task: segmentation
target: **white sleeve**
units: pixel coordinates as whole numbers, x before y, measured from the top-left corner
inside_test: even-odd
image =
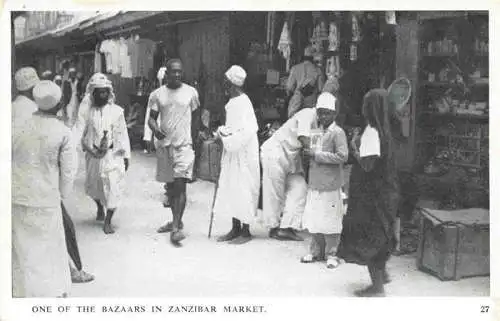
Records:
[[[371,126],[367,126],[361,137],[360,152],[360,157],[375,156],[380,156],[380,139],[378,131]]]

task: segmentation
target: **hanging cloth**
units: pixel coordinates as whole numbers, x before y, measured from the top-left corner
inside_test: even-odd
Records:
[[[328,40],[329,40],[329,46],[328,50],[331,51],[338,51],[339,47],[339,35],[337,25],[333,22],[330,23],[330,24]]]
[[[361,33],[357,17],[354,15],[352,15],[352,40],[353,42],[357,42],[360,41],[361,37]]]
[[[288,26],[288,22],[284,22],[284,25],[281,33],[280,38],[278,45],[278,49],[281,53],[283,57],[287,60],[287,71],[288,73],[290,67],[291,45],[291,40],[289,31]]]
[[[391,25],[395,25],[397,24],[396,17],[396,12],[394,11],[386,11],[385,15],[386,21],[387,24]]]

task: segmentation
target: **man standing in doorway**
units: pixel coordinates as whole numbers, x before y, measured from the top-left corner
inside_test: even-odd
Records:
[[[157,229],[159,233],[171,232],[170,239],[173,245],[178,246],[185,237],[182,232],[183,226],[182,219],[186,204],[186,184],[192,179],[194,162],[194,152],[192,146],[192,137],[191,132],[197,132],[199,127],[199,98],[197,90],[182,82],[183,68],[181,59],[173,59],[167,62],[166,83],[151,94],[149,102],[151,110],[148,123],[155,137],[159,140],[157,148],[157,156],[158,160],[156,180],[168,184],[168,195],[174,220]],[[160,125],[156,122],[160,116]]]

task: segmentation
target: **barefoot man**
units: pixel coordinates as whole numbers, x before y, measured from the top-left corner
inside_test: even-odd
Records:
[[[150,116],[148,123],[155,137],[159,140],[157,148],[157,173],[156,180],[168,185],[167,191],[174,221],[167,223],[158,229],[158,233],[171,232],[170,239],[174,245],[178,245],[185,237],[181,231],[183,227],[182,219],[186,204],[186,183],[192,179],[194,160],[191,131],[193,127],[195,133],[199,127],[199,118],[198,114],[199,100],[196,89],[182,82],[183,65],[179,59],[173,59],[167,62],[166,83],[152,93],[149,98]],[[160,125],[156,122],[160,116]]]
[[[88,85],[88,90],[90,102],[90,107],[84,123],[82,142],[82,147],[86,154],[86,179],[85,186],[87,194],[94,200],[97,206],[97,221],[105,220],[103,229],[105,234],[111,234],[115,232],[111,224],[111,220],[119,204],[125,181],[125,173],[128,169],[130,154],[130,144],[123,109],[114,103],[114,98],[111,81],[103,74],[97,74],[92,77]]]

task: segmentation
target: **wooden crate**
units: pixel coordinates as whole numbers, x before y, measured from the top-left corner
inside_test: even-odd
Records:
[[[220,164],[222,153],[222,146],[218,143],[213,140],[208,140],[204,142],[203,141],[198,170],[198,176],[200,179],[215,182],[218,178],[220,170]]]
[[[420,239],[417,260],[417,265],[419,269],[435,275],[442,280],[458,280],[465,277],[490,275],[489,224],[489,211],[482,209],[468,209],[452,211],[446,211],[427,209],[421,209]]]

